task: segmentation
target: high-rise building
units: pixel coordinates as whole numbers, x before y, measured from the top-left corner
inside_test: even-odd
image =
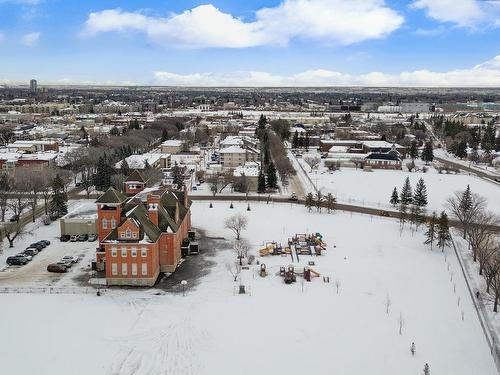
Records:
[[[35,79],[31,79],[33,80],[30,80],[30,91],[32,94],[36,94],[37,92],[37,81]]]

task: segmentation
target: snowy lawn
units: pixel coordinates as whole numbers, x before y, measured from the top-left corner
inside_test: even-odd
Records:
[[[432,374],[477,375],[494,375],[496,371],[452,251],[447,250],[447,256],[422,244],[424,235],[406,230],[400,235],[398,223],[390,219],[342,213],[328,214],[308,213],[304,207],[285,204],[251,204],[252,211],[247,212],[245,203],[235,203],[235,209],[229,209],[229,202],[216,202],[211,210],[207,202],[194,202],[193,207],[193,225],[207,231],[207,236],[233,238],[232,234],[224,227],[224,219],[237,211],[248,216],[249,224],[242,236],[251,243],[255,255],[263,241],[284,241],[295,233],[321,232],[329,248],[322,257],[301,256],[301,266],[315,260],[314,269],[330,279],[330,284],[314,277],[311,283],[286,285],[275,273],[281,265],[290,265],[290,257],[259,257],[268,267],[270,275],[262,279],[257,273],[258,266],[242,272],[242,283],[250,288],[252,295],[233,295],[234,283],[224,264],[235,259],[230,250],[220,250],[214,258],[217,263],[195,289],[189,289],[185,297],[180,294],[155,295],[155,290],[113,290],[101,297],[93,295],[0,295],[2,310],[0,352],[0,362],[4,374],[227,374],[341,374],[345,375],[378,374],[390,375],[421,374],[425,363],[429,363]],[[413,340],[416,345],[416,356],[412,357],[409,349]],[[389,294],[391,302],[390,311],[387,315],[385,301]],[[34,348],[26,361],[26,344]],[[404,322],[401,336],[398,321],[401,315]],[[335,280],[340,280],[340,294],[336,293]]]
[[[346,167],[334,172],[329,172],[324,169],[310,173],[310,169],[303,161],[299,159],[312,181],[323,194],[331,193],[336,196],[339,202],[365,206],[391,208],[389,201],[394,186],[399,192],[407,176],[409,176],[413,190],[419,179],[423,178],[427,187],[428,197],[428,209],[439,211],[445,209],[446,200],[456,191],[463,191],[469,183],[473,192],[481,195],[488,199],[488,208],[500,213],[500,185],[477,177],[464,174],[440,174],[433,168],[429,168],[428,173],[387,170],[374,170],[370,172]],[[311,184],[302,183],[307,187]]]

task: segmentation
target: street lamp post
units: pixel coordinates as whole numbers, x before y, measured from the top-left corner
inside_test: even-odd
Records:
[[[184,297],[185,295],[185,288],[187,284],[187,281],[186,280],[182,280],[181,282],[183,294]]]

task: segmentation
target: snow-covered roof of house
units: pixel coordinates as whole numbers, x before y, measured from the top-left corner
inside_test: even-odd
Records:
[[[182,141],[180,140],[168,140],[164,142],[163,141],[162,145],[167,146],[172,146],[177,147],[182,145]]]
[[[159,153],[143,153],[145,154],[133,155],[129,156],[125,159],[128,165],[131,169],[144,169],[146,165],[146,161],[151,166],[156,163],[161,159],[169,156],[169,154]],[[115,168],[120,168],[122,161],[120,161],[115,164]]]
[[[400,148],[404,147],[398,144],[388,142],[379,140],[370,140],[368,141],[359,141],[365,146],[371,148],[390,148],[394,147]]]
[[[242,153],[244,154],[250,152],[250,153],[255,152],[255,150],[248,148],[244,148],[237,146],[231,146],[224,148],[219,151],[220,154],[231,154]]]
[[[251,162],[247,162],[242,166],[238,166],[234,171],[232,176],[239,177],[243,175],[250,177],[255,177],[259,175],[260,169],[260,164],[257,162],[253,162],[249,161]]]

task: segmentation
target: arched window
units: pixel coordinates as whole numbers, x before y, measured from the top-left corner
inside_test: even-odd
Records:
[[[113,229],[117,228],[116,227],[117,222],[116,221],[113,217],[111,220],[111,228]]]
[[[107,219],[103,219],[102,222],[102,227],[103,229],[107,229],[108,227],[108,221]]]
[[[126,238],[130,238],[132,237],[132,233],[130,229],[127,229],[126,232]]]

